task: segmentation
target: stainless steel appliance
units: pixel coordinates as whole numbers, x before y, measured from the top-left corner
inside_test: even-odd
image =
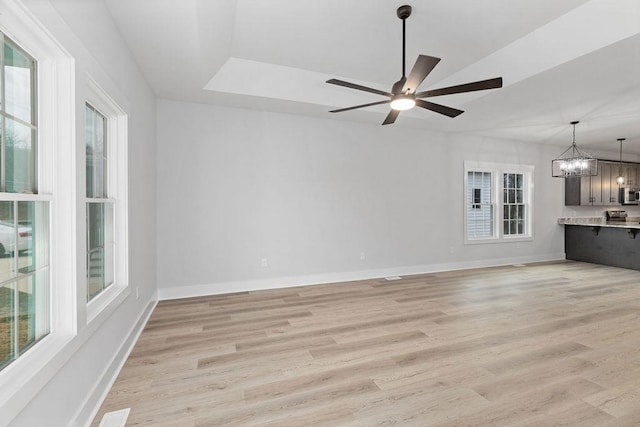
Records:
[[[607,222],[626,222],[627,216],[627,215],[626,211],[622,210],[607,210],[606,213],[606,218]]]
[[[638,193],[640,193],[638,189],[634,188],[626,187],[622,187],[620,190],[620,200],[623,205],[638,205],[640,197]]]

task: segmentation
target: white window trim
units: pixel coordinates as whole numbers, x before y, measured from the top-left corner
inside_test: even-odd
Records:
[[[0,30],[34,58],[38,65],[37,81],[38,93],[38,194],[35,198],[50,201],[50,262],[51,332],[0,372],[0,406],[3,420],[12,420],[32,398],[44,387],[71,356],[74,350],[69,344],[78,329],[76,294],[76,228],[75,119],[75,64],[73,58],[49,33],[21,2],[14,0],[0,0]]]
[[[86,314],[87,324],[95,320],[107,318],[115,309],[130,293],[128,267],[128,185],[127,156],[128,120],[127,115],[118,105],[100,86],[92,77],[88,76],[88,93],[86,102],[107,118],[107,179],[108,197],[104,199],[85,198],[85,208],[86,202],[95,201],[102,202],[109,201],[114,203],[114,239],[115,243],[114,264],[114,283],[105,289],[98,295],[86,304]],[[78,292],[84,302],[86,300],[86,265],[84,265],[84,284]],[[83,253],[86,254],[86,239]],[[87,171],[83,166],[82,170]]]
[[[0,0],[0,30],[35,59],[38,66],[38,116],[39,124],[38,151],[38,199],[50,201],[50,234],[51,332],[0,372],[0,420],[9,422],[15,418],[55,376],[58,372],[130,294],[128,277],[127,158],[127,116],[92,79],[88,77],[88,99],[77,98],[76,85],[75,60],[59,43],[20,0]],[[86,301],[86,220],[85,174],[84,121],[78,129],[76,119],[82,117],[78,110],[85,111],[85,102],[90,102],[113,119],[108,131],[122,143],[113,144],[116,169],[111,174],[112,195],[117,199],[114,222],[115,237],[120,248],[116,256],[116,283],[88,305]]]
[[[463,197],[463,223],[464,245],[495,243],[520,242],[534,240],[533,218],[534,206],[534,178],[535,166],[531,165],[524,165],[506,164],[490,162],[464,161],[464,167],[463,184],[464,188]],[[469,239],[467,233],[467,224],[468,218],[467,205],[468,183],[467,174],[472,171],[489,172],[492,174],[492,198],[491,203],[495,206],[493,220],[494,236],[486,238]],[[502,225],[503,189],[502,177],[506,173],[512,173],[523,174],[527,184],[524,196],[527,208],[527,218],[525,223],[526,231],[525,235],[504,235]]]

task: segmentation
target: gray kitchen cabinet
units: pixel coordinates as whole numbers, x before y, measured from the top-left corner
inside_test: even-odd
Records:
[[[565,206],[618,206],[622,204],[619,195],[619,186],[616,179],[619,173],[626,177],[624,187],[632,187],[636,188],[640,187],[640,165],[633,163],[624,163],[620,164],[619,162],[598,160],[598,174],[594,176],[578,177],[565,178]]]
[[[588,206],[601,205],[602,201],[601,180],[599,174],[598,176],[572,177],[565,178],[565,206]],[[601,167],[599,162],[598,167],[598,173]]]
[[[625,187],[638,188],[638,173],[639,167],[635,164],[626,164],[626,176],[625,174],[626,181],[624,185]]]
[[[604,204],[603,195],[603,177],[604,173],[603,171],[605,166],[604,163],[599,161],[597,167],[597,175],[589,177],[591,185],[591,205],[596,206],[601,206]],[[611,168],[608,168],[609,173]]]
[[[618,200],[619,192],[619,186],[617,182],[618,172],[622,173],[622,170],[619,164],[600,162],[602,163],[601,176],[602,203],[604,206],[619,205],[622,203]]]

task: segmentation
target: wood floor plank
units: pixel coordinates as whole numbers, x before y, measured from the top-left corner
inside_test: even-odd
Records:
[[[640,423],[640,281],[636,271],[568,261],[415,275],[392,281],[379,279],[160,301],[92,425],[97,427],[104,412],[130,407],[128,426],[195,426],[244,425],[290,426],[310,425],[349,426],[401,425],[430,426],[636,426]]]

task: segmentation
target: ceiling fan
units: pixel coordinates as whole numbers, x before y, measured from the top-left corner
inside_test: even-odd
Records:
[[[401,111],[410,109],[416,106],[442,114],[453,118],[459,115],[464,111],[420,99],[430,97],[498,88],[502,87],[502,77],[420,92],[416,92],[418,87],[439,62],[440,58],[420,54],[407,78],[405,72],[405,44],[406,20],[411,14],[412,9],[410,5],[402,5],[397,10],[397,15],[402,21],[403,26],[402,57],[402,76],[400,80],[393,84],[391,92],[384,91],[336,79],[330,79],[326,83],[337,85],[368,92],[388,97],[390,99],[329,111],[334,113],[347,111],[382,104],[390,104],[391,110],[381,125],[393,124]]]

